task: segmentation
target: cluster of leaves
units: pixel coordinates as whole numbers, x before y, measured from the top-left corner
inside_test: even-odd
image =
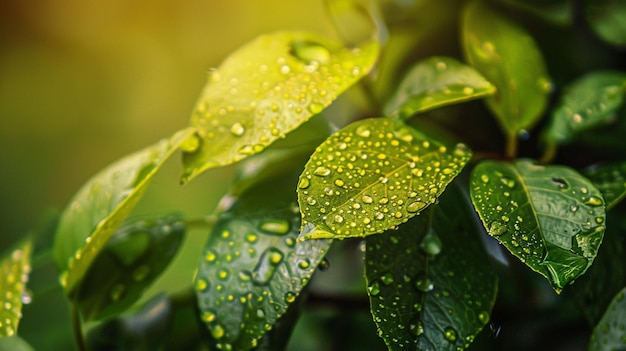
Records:
[[[59,281],[75,310],[77,341],[84,348],[82,327],[93,323],[86,342],[92,350],[119,347],[150,349],[174,347],[174,336],[185,335],[186,348],[218,350],[284,349],[295,320],[306,302],[309,283],[338,239],[359,238],[370,310],[379,335],[390,350],[457,350],[471,347],[480,331],[493,320],[499,285],[511,289],[509,272],[518,272],[519,264],[545,278],[555,293],[573,296],[580,304],[594,329],[589,348],[599,350],[624,347],[626,341],[624,291],[626,283],[621,201],[626,195],[626,153],[621,136],[626,124],[623,102],[626,91],[626,72],[612,64],[599,68],[559,68],[552,79],[549,70],[567,54],[544,55],[543,39],[549,43],[561,42],[578,24],[577,10],[584,14],[586,33],[602,38],[607,56],[626,44],[622,23],[626,8],[621,2],[593,2],[441,1],[414,2],[331,0],[328,7],[347,45],[308,33],[282,32],[263,35],[240,48],[213,70],[194,110],[189,127],[108,166],[84,185],[61,215],[56,229],[53,255],[61,274]],[[239,162],[240,169],[222,203],[204,222],[210,229],[187,299],[158,296],[140,310],[129,309],[175,257],[190,221],[181,215],[139,219],[127,218],[163,164],[178,151],[182,151],[183,171],[181,182],[185,184],[210,169]],[[31,250],[29,240],[4,256],[0,334],[12,337],[17,329]],[[28,350],[19,337],[0,338],[0,344]],[[551,32],[547,39],[532,34],[529,23]]]

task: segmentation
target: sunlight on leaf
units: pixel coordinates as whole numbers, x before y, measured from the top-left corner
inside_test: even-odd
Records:
[[[495,87],[470,66],[465,65],[454,59],[446,57],[432,57],[416,63],[405,76],[396,92],[387,105],[385,111],[386,115],[397,115],[402,118],[406,118],[418,113],[439,107],[480,98],[491,95],[495,92]]]
[[[200,312],[200,319],[206,324],[217,344],[221,349],[247,350],[256,346],[258,341],[274,324],[296,300],[301,291],[306,285],[331,244],[331,240],[318,240],[296,243],[300,221],[300,217],[293,188],[297,179],[297,175],[267,181],[250,188],[236,200],[233,206],[222,215],[212,231],[199,266],[195,286]]]
[[[150,284],[159,276],[176,254],[185,234],[185,224],[176,215],[152,220],[137,220],[123,226],[115,232],[94,261],[76,291],[75,297],[84,320],[102,319],[122,312],[133,304]]]
[[[598,251],[605,229],[605,205],[602,195],[591,182],[572,169],[564,166],[539,166],[528,160],[519,160],[513,163],[490,161],[481,162],[472,172],[470,190],[472,201],[487,231],[530,268],[547,278],[557,292],[583,274],[592,263]]]
[[[606,207],[607,211],[623,200],[626,195],[626,161],[624,162],[614,163],[590,167],[584,170],[583,174],[590,179],[602,194],[606,203]]]
[[[259,152],[325,109],[343,92],[371,70],[377,58],[378,46],[372,43],[353,49],[344,48],[340,44],[315,35],[296,32],[280,32],[261,36],[241,48],[226,59],[219,68],[213,71],[192,115],[191,124],[198,128],[199,148],[184,153],[182,183],[187,182],[208,169],[233,163]]]
[[[588,74],[573,82],[570,86],[566,88],[558,106],[553,113],[549,124],[543,136],[548,142],[566,143],[579,133],[615,119],[615,114],[623,102],[626,89],[626,73],[615,71],[599,71]]]
[[[590,351],[604,351],[623,350],[626,346],[626,287],[617,294],[609,306],[606,312],[594,329],[591,338],[589,348]]]
[[[25,290],[26,284],[30,271],[31,240],[27,240],[7,252],[1,257],[0,266],[0,338],[15,335],[17,332],[19,322],[22,315],[22,311],[23,297],[27,297]]]
[[[356,122],[337,132],[320,145],[307,163],[298,183],[298,198],[303,220],[303,232],[299,239],[363,237],[369,235],[379,233],[405,222],[434,202],[447,186],[459,173],[471,157],[471,151],[461,143],[450,149],[427,136],[404,124],[401,120],[386,118],[374,118]]]
[[[623,48],[626,47],[626,2],[617,0],[586,0],[584,3],[585,13],[587,20],[596,34],[596,35],[609,44]]]
[[[153,177],[174,152],[193,135],[194,129],[189,128],[178,132],[169,139],[165,139],[151,146],[123,158],[110,165],[92,178],[79,190],[62,214],[56,234],[54,252],[56,262],[62,274],[61,282],[69,296],[84,276],[92,263],[112,235],[143,195]]]
[[[537,122],[547,105],[548,97],[552,87],[541,52],[532,37],[521,27],[508,18],[495,11],[488,5],[481,1],[473,1],[466,7],[463,16],[462,26],[464,54],[470,64],[476,68],[486,79],[496,86],[497,91],[495,95],[486,98],[487,105],[496,116],[504,132],[508,135],[516,135],[522,129],[528,130]]]
[[[469,210],[469,202],[456,187],[450,186],[441,197],[439,204],[431,206],[422,216],[415,217],[397,229],[366,238],[366,274],[372,314],[382,336],[390,350],[457,350],[467,347],[483,327],[489,322],[491,310],[496,297],[497,279],[480,239],[480,233]]]

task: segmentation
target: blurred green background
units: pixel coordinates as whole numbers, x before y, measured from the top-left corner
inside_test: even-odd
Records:
[[[0,164],[2,168],[0,224],[0,250],[35,227],[44,209],[51,207],[61,210],[86,180],[109,163],[130,152],[143,148],[185,126],[210,68],[215,67],[232,51],[261,33],[285,29],[303,29],[334,37],[334,30],[321,0],[294,1],[288,0],[79,0],[44,0],[36,2],[9,0],[0,3]],[[178,187],[179,162],[177,157],[155,181],[160,184],[141,202],[138,212],[153,212],[163,209],[181,209],[186,212],[207,214],[223,191],[229,169],[211,171],[195,184]]]

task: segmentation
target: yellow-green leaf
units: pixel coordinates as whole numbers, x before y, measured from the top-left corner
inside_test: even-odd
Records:
[[[407,221],[435,201],[445,188],[458,174],[471,157],[471,151],[462,143],[450,148],[408,126],[398,119],[374,118],[356,122],[335,133],[317,148],[306,165],[298,184],[298,199],[302,216],[303,231],[299,239],[362,237],[382,232]]]
[[[22,243],[2,256],[0,263],[0,337],[12,336],[16,334],[19,322],[22,315],[22,298],[25,291],[25,287],[30,271],[31,242],[29,240]]]
[[[339,95],[371,70],[377,58],[378,46],[374,43],[366,44],[359,48],[348,49],[335,42],[316,35],[298,32],[280,32],[258,37],[229,56],[218,69],[211,72],[210,78],[198,101],[191,119],[191,125],[198,127],[199,147],[184,153],[182,182],[187,182],[209,168],[230,164],[257,153],[299,126],[331,104]]]
[[[171,137],[121,159],[112,164],[93,177],[79,190],[61,216],[56,233],[54,251],[56,262],[62,273],[61,282],[69,296],[84,276],[93,261],[119,226],[142,196],[154,175],[176,150],[193,135],[194,129],[189,128],[178,132]]]

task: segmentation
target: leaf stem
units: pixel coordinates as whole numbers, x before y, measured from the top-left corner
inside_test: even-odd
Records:
[[[553,142],[549,142],[546,146],[546,147],[542,156],[539,161],[539,163],[544,164],[545,164],[549,163],[553,161],[556,155],[557,151],[557,144]]]
[[[71,311],[72,327],[77,347],[79,351],[87,351],[84,338],[82,331],[81,320],[80,316],[76,302],[71,302]]]
[[[506,153],[506,158],[511,160],[516,158],[517,155],[518,143],[517,135],[514,133],[509,133],[507,134]]]

